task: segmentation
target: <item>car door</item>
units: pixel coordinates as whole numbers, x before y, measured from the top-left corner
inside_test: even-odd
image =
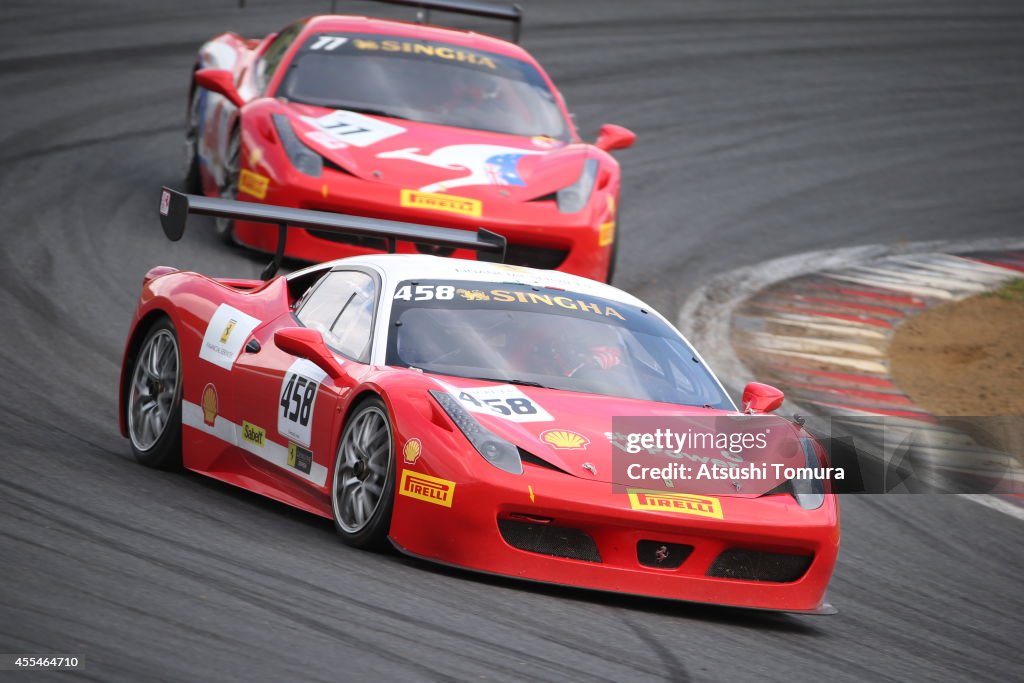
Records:
[[[260,330],[255,339],[260,350],[243,353],[237,364],[238,399],[243,415],[238,445],[253,466],[276,480],[279,486],[295,495],[311,487],[326,491],[341,426],[340,409],[369,358],[374,316],[380,289],[378,276],[372,272],[354,269],[336,269],[326,274],[297,304],[294,312]],[[274,341],[274,331],[288,326],[305,326],[320,331],[345,373],[334,380],[312,361],[294,356],[277,347]]]

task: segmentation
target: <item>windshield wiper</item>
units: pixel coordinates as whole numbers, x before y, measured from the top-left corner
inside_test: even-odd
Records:
[[[405,120],[409,118],[386,110],[367,107],[350,106],[344,105],[332,104],[333,107],[344,110],[359,113]]]
[[[504,383],[516,385],[551,389],[556,387],[550,387],[534,381],[509,378],[476,377],[466,377],[469,379]]]

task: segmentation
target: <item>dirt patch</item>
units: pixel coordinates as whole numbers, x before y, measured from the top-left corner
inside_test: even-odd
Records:
[[[917,404],[936,415],[966,415],[975,416],[1024,415],[1024,280],[1018,280],[998,291],[933,308],[907,321],[896,330],[890,346],[891,374],[895,382]]]

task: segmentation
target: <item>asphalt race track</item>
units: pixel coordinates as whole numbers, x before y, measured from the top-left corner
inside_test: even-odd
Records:
[[[829,596],[839,616],[802,617],[740,611],[521,584],[349,549],[336,540],[331,523],[194,475],[157,473],[137,465],[116,428],[116,395],[121,349],[143,272],[159,263],[220,275],[255,277],[265,259],[217,245],[213,233],[195,229],[179,244],[165,242],[156,220],[159,185],[179,185],[187,77],[198,44],[221,29],[262,36],[300,15],[325,11],[328,2],[253,0],[241,11],[229,0],[5,0],[0,8],[0,226],[1,374],[5,398],[0,440],[0,653],[79,654],[89,680],[451,680],[598,681],[817,680],[1016,679],[1024,665],[1024,528],[1019,520],[954,497],[898,496],[843,499],[843,547]],[[922,0],[575,1],[526,3],[524,41],[561,87],[588,139],[604,121],[624,124],[639,133],[638,146],[619,155],[624,167],[622,245],[616,283],[648,299],[671,318],[688,291],[715,273],[800,251],[885,242],[1022,235],[1024,221],[1024,5],[1018,2]],[[409,17],[396,8],[347,1],[340,9]],[[10,674],[10,680],[40,680],[47,676]]]

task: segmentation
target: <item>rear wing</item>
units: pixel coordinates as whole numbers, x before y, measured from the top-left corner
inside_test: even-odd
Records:
[[[470,0],[374,0],[384,3],[417,8],[417,22],[422,23],[430,23],[430,10],[509,21],[513,23],[513,42],[518,43],[520,38],[523,15],[523,11],[517,4],[507,5],[498,5]],[[336,0],[331,0],[331,13],[336,13]],[[239,0],[239,8],[244,7],[246,0]]]
[[[381,238],[387,243],[389,252],[393,253],[397,242],[402,241],[420,245],[474,250],[479,260],[500,263],[504,262],[506,247],[505,237],[482,228],[470,231],[318,211],[283,207],[187,194],[163,186],[159,208],[161,225],[166,236],[172,241],[179,241],[184,233],[188,215],[195,214],[278,225],[278,241],[273,260],[262,273],[261,278],[267,280],[274,276],[282,263],[289,228],[302,228],[343,235]]]

